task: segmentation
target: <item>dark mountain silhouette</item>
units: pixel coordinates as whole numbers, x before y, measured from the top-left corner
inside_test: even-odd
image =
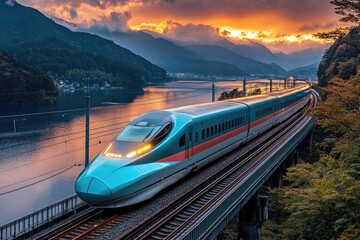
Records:
[[[57,91],[54,82],[50,77],[43,73],[26,65],[20,63],[4,52],[0,52],[0,105],[14,103],[20,104],[39,103],[52,103],[56,101]]]
[[[38,11],[29,7],[25,7],[15,2],[12,7],[3,2],[0,5],[0,50],[4,50],[12,52],[27,51],[35,47],[41,48],[40,42],[46,39],[51,39],[55,42],[53,47],[59,49],[59,42],[65,43],[60,49],[64,49],[74,52],[83,52],[90,53],[119,64],[120,68],[124,70],[123,75],[135,82],[140,85],[145,81],[164,81],[166,74],[164,70],[141,57],[132,53],[131,51],[117,45],[113,42],[92,34],[79,32],[74,32],[56,23],[52,20],[48,18]],[[68,59],[71,61],[81,61],[82,54],[77,54],[78,59],[74,54],[75,59]],[[136,70],[139,74],[131,74]],[[56,55],[52,60],[56,61]],[[128,65],[129,71],[126,70]],[[30,60],[29,64],[33,64]],[[138,79],[139,75],[141,79]]]

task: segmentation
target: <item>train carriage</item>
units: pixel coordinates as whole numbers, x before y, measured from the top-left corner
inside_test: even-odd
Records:
[[[193,105],[146,113],[129,123],[110,145],[91,162],[78,177],[75,184],[75,190],[79,197],[89,204],[99,207],[119,207],[134,204],[148,199],[166,187],[185,177],[191,172],[205,165],[232,150],[276,124],[284,120],[304,106],[309,99],[310,92],[309,87],[299,87],[297,88],[263,96],[255,96],[210,103]]]

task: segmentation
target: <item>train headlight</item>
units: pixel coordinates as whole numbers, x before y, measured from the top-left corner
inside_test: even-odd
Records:
[[[151,149],[151,145],[150,144],[146,144],[148,145],[145,145],[141,147],[134,151],[133,151],[126,155],[127,158],[133,158],[133,157],[141,155],[147,152]]]
[[[109,151],[112,146],[112,142],[103,153],[103,156],[107,157],[116,158],[121,158],[122,156],[121,154],[113,153],[109,152]]]
[[[134,151],[133,151],[129,153],[125,156],[127,158],[131,158],[142,155],[143,154],[147,152],[151,149],[151,145],[149,144],[147,144],[140,147]],[[115,158],[123,158],[121,157],[125,157],[124,156],[120,154],[116,153],[112,153],[110,150],[113,144],[110,144],[102,154],[104,157]]]

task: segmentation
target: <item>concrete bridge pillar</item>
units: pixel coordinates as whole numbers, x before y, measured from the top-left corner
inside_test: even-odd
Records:
[[[268,196],[264,195],[257,194],[253,196],[241,210],[239,213],[238,230],[238,239],[253,240],[261,240],[261,227],[262,223],[268,219]]]

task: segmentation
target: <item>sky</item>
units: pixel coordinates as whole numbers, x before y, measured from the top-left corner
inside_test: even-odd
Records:
[[[75,0],[17,0],[21,4],[36,8],[48,16],[61,19],[76,24],[81,28],[104,27],[111,31],[150,30],[167,38],[179,41],[185,41],[192,44],[202,43],[209,44],[214,43],[224,37],[233,42],[245,44],[250,40],[259,42],[265,45],[274,52],[280,52],[288,53],[308,48],[326,48],[329,44],[311,35],[317,32],[331,30],[342,25],[339,21],[339,16],[334,13],[334,6],[330,4],[330,0]]]

